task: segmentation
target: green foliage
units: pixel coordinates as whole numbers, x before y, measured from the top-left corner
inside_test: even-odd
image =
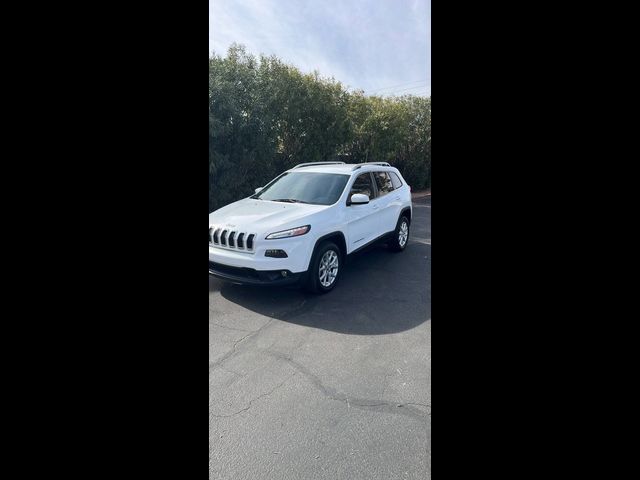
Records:
[[[254,188],[264,185],[278,174],[298,163],[329,160],[339,156],[349,163],[369,161],[387,161],[399,168],[413,190],[431,186],[431,99],[406,95],[392,98],[368,97],[361,92],[350,93],[337,81],[320,77],[318,73],[306,74],[272,56],[258,58],[247,53],[245,47],[235,44],[230,47],[226,57],[212,56],[209,60],[209,211],[254,193]]]

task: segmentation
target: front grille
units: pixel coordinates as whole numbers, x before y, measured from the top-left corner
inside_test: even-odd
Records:
[[[220,248],[249,253],[254,253],[255,248],[254,241],[256,234],[212,226],[209,230],[209,239],[210,245]]]

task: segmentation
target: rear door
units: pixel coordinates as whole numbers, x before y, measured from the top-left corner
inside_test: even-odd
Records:
[[[379,207],[378,211],[379,219],[379,235],[395,230],[400,210],[400,203],[396,197],[391,177],[388,172],[381,172],[373,172],[376,183],[378,196],[375,201]]]

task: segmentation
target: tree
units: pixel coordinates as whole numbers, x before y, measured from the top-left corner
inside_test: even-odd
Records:
[[[336,80],[321,77],[319,73],[305,74],[274,56],[252,56],[243,46],[234,44],[229,49],[225,58],[215,54],[209,60],[209,211],[253,193],[254,188],[265,184],[281,172],[298,163],[327,160],[340,156],[351,162],[388,161],[400,168],[407,181],[415,188],[430,187],[431,151],[431,99],[407,95],[389,98],[367,97],[360,91],[350,93]]]

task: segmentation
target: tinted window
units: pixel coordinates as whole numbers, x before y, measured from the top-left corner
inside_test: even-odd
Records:
[[[382,196],[394,190],[391,179],[388,173],[384,172],[374,172],[374,177],[376,181],[378,189],[379,196]]]
[[[390,174],[392,181],[392,182],[394,189],[397,189],[401,187],[402,185],[402,183],[398,175],[394,172],[390,172],[389,174]]]
[[[349,179],[349,175],[322,173],[300,172],[288,172],[279,177],[268,185],[261,191],[251,197],[266,200],[288,202],[295,202],[326,205],[330,205],[336,202],[341,195]]]
[[[371,200],[373,197],[373,191],[374,191],[372,182],[371,177],[369,173],[365,173],[358,176],[355,181],[350,191],[349,200],[352,195],[358,193],[367,195]]]

